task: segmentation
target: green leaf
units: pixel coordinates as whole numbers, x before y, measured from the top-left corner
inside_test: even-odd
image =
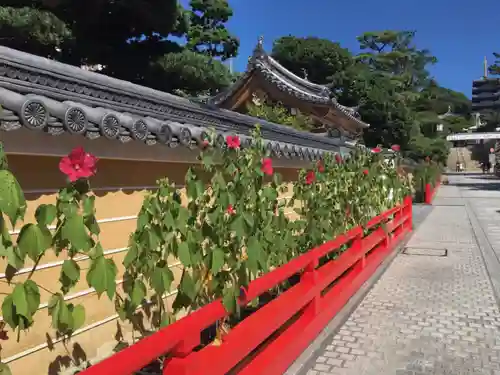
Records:
[[[42,204],[37,208],[35,213],[35,217],[38,223],[42,226],[48,226],[53,223],[55,219],[57,214],[57,210],[55,206],[51,204]]]
[[[225,262],[225,256],[224,251],[220,248],[217,247],[212,250],[212,257],[211,272],[215,275],[221,270]]]
[[[181,206],[179,208],[178,216],[177,214],[176,226],[183,234],[187,228],[188,218],[189,220],[190,214],[189,212],[185,207]]]
[[[28,303],[25,289],[24,288],[23,284],[17,284],[14,289],[12,293],[12,301],[15,307],[16,311],[17,314],[23,316],[27,318],[28,318],[32,315],[29,312]]]
[[[74,331],[80,328],[84,325],[86,315],[84,306],[80,305],[75,305],[72,312],[73,324],[72,330]]]
[[[167,210],[164,215],[164,217],[163,222],[167,229],[170,230],[174,229],[175,227],[175,220],[172,215],[172,213],[168,210]]]
[[[104,292],[106,292],[109,298],[112,299],[115,293],[116,289],[116,281],[117,269],[112,259],[107,259],[101,256],[92,261],[91,267],[87,273],[87,281],[89,285],[94,288],[99,296]]]
[[[141,304],[146,295],[146,287],[143,282],[139,279],[135,279],[134,282],[132,292],[130,298],[131,296],[131,301],[133,305],[137,306]]]
[[[195,187],[197,196],[199,197],[203,196],[204,190],[204,186],[202,181],[198,180],[196,183]]]
[[[68,259],[63,262],[62,268],[62,272],[67,278],[73,282],[75,282],[79,280],[80,276],[80,268],[76,261],[72,259]]]
[[[261,257],[262,247],[259,241],[256,237],[253,236],[248,239],[247,249],[248,261],[247,259],[248,264],[248,268],[255,274],[259,271],[259,265]]]
[[[83,205],[83,216],[86,217],[90,216],[94,216],[95,206],[95,196],[91,196],[87,195],[83,198],[82,207]]]
[[[8,295],[4,300],[2,304],[2,315],[3,321],[5,321],[13,330],[17,328],[17,320],[16,311],[13,300],[12,295]]]
[[[185,271],[184,270],[182,277],[180,285],[181,288],[183,293],[190,298],[192,302],[196,296],[196,287],[194,282],[189,272]]]
[[[148,225],[150,221],[150,215],[146,212],[147,211],[143,208],[139,214],[138,216],[137,223],[137,229],[142,229],[148,226]]]
[[[14,247],[10,246],[11,247],[6,248],[7,254],[7,258],[8,264],[17,270],[21,269],[24,265],[24,261],[25,259],[26,253],[21,251],[22,250],[18,247]]]
[[[40,255],[42,255],[51,245],[52,241],[52,237],[50,231],[45,227],[43,227],[37,224],[27,224],[23,226],[20,232],[18,240],[18,245],[22,253],[27,254],[33,261],[37,261]]]
[[[230,224],[230,230],[235,232],[236,236],[240,238],[245,236],[246,234],[246,229],[244,219],[242,215],[237,214],[236,216]]]
[[[60,333],[65,334],[67,333],[68,329],[71,329],[73,324],[71,312],[62,295],[58,293],[53,295],[49,301],[48,308],[49,314],[52,318],[52,324]]]
[[[26,280],[24,284],[25,293],[28,306],[28,310],[31,315],[35,314],[38,309],[40,305],[40,294],[39,289],[37,285],[34,281],[30,280]]]
[[[12,375],[12,373],[8,365],[4,363],[0,363],[0,375]]]
[[[174,276],[172,272],[168,266],[162,267],[155,267],[152,276],[151,281],[151,285],[157,294],[162,295],[167,291],[169,291],[172,282],[174,278]]]
[[[254,219],[251,213],[245,212],[244,214],[243,212],[243,217],[248,226],[251,228],[254,226]]]
[[[186,267],[190,266],[192,264],[190,250],[188,244],[185,242],[180,242],[178,245],[177,255],[182,264]]]
[[[235,295],[234,289],[233,289],[229,287],[225,287],[223,291],[223,293],[222,302],[227,312],[231,313],[235,312],[236,308],[237,302]]]
[[[214,176],[214,183],[215,181],[217,185],[218,183],[219,188],[225,190],[227,186],[226,185],[226,181],[225,181],[223,176],[220,172],[216,172]]]
[[[132,242],[129,247],[126,255],[123,262],[123,265],[127,268],[138,258],[139,252],[138,245],[134,242]]]
[[[210,168],[214,163],[212,155],[204,153],[202,158],[202,162],[205,167]]]
[[[85,252],[91,249],[91,242],[85,226],[84,221],[82,216],[78,214],[75,214],[71,216],[66,218],[62,227],[61,232],[61,237],[69,241],[73,247],[74,247],[78,250]]]
[[[89,230],[92,234],[96,235],[96,236],[100,234],[100,228],[98,223],[94,215],[89,215],[91,216],[85,216],[84,219],[84,223],[85,225]]]
[[[15,177],[7,170],[0,170],[0,211],[5,213],[9,217],[12,227],[14,227],[18,219],[23,218],[26,208],[26,202],[21,188]]]

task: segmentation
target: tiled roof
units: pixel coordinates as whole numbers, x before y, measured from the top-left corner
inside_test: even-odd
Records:
[[[285,68],[265,52],[260,41],[249,61],[246,72],[230,87],[226,90],[208,99],[207,102],[215,106],[220,106],[237,92],[242,87],[243,87],[251,76],[256,73],[260,74],[265,80],[271,83],[281,91],[300,100],[314,104],[327,105],[341,112],[361,128],[366,128],[370,126],[361,120],[360,116],[356,108],[352,108],[341,105],[330,95],[331,91],[327,86],[316,84],[298,76]]]
[[[159,143],[174,147],[181,145],[192,147],[198,146],[211,129],[216,131],[219,146],[224,144],[225,134],[239,134],[246,145],[249,141],[249,134],[258,122],[261,126],[261,131],[267,145],[275,156],[316,159],[324,152],[338,152],[340,146],[353,147],[339,140],[296,130],[230,111],[215,108],[183,98],[54,61],[0,46],[0,104],[2,108],[0,115],[0,129],[8,131],[23,127],[56,135],[64,133],[78,134],[93,139],[101,136],[125,142],[133,140],[151,144]]]

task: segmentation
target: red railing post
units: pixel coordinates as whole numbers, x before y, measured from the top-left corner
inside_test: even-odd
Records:
[[[300,279],[300,283],[304,283],[309,284],[311,288],[315,288],[317,284],[319,275],[318,276],[317,268],[319,264],[319,259],[315,258],[307,265]],[[311,319],[320,312],[321,308],[321,290],[318,289],[314,294],[313,298],[304,309],[304,315],[309,315]]]
[[[404,218],[405,213],[404,211],[405,207],[405,203],[403,203],[399,210],[395,213],[392,222],[397,224],[403,218]],[[400,225],[399,225],[394,229],[393,238],[395,240],[397,240],[403,233],[405,229],[404,227],[404,223]]]
[[[190,367],[193,362],[188,359],[189,354],[191,354],[196,346],[200,345],[201,341],[200,333],[198,331],[193,333],[187,332],[182,341],[175,347],[167,358],[163,361],[163,375],[170,375],[174,374],[179,375],[188,375],[194,372]]]
[[[357,251],[362,251],[363,243],[363,238],[362,234],[358,234],[354,239],[349,250],[350,251],[354,253],[359,252]],[[357,272],[361,272],[366,266],[366,256],[363,252],[363,254],[361,257],[356,263],[354,267]]]
[[[432,202],[432,188],[431,184],[427,183],[425,186],[425,203],[427,204],[431,204]]]
[[[411,232],[413,229],[413,204],[411,196],[409,196],[404,199],[404,208],[403,208],[405,220],[404,229],[405,227],[405,232]]]

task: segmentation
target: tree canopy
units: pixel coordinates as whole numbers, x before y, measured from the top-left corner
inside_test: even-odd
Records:
[[[239,41],[225,26],[234,13],[226,0],[191,0],[185,9],[175,0],[5,0],[0,7],[0,36],[3,45],[75,65],[101,65],[103,74],[186,96],[212,95],[231,84],[234,78],[223,61],[238,55]],[[357,38],[360,52],[355,55],[335,41],[314,37],[283,36],[275,41],[271,55],[290,71],[313,82],[327,85],[338,101],[347,106],[358,106],[362,119],[372,125],[364,133],[364,142],[369,146],[399,144],[403,150],[414,157],[436,155],[447,146],[442,136],[470,126],[471,101],[462,94],[441,86],[431,77],[428,68],[438,60],[428,49],[416,45],[414,30],[383,30],[365,32]],[[286,118],[286,123],[297,128],[308,129],[302,118],[287,117],[280,108],[264,110],[268,117]],[[489,69],[492,74],[500,74],[500,54],[495,54],[497,60]]]
[[[367,146],[381,145],[388,148],[393,144],[399,144],[408,155],[416,159],[429,156],[441,161],[447,157],[447,145],[443,137],[449,133],[470,125],[470,100],[462,94],[440,86],[430,75],[428,67],[438,61],[430,51],[415,44],[415,31],[402,31],[387,30],[381,31],[367,32],[358,37],[360,53],[355,55],[343,48],[339,44],[325,39],[311,38],[282,37],[275,42],[272,54],[283,66],[297,74],[308,72],[308,79],[317,83],[328,84],[337,100],[342,104],[349,106],[358,106],[363,120],[370,124],[370,128],[364,131],[364,140]],[[443,132],[437,132],[438,125],[443,125]],[[452,115],[442,116],[451,108]]]
[[[3,45],[75,65],[103,65],[103,73],[114,77],[170,91],[178,89],[189,91],[213,91],[228,84],[231,79],[229,69],[219,61],[236,56],[239,45],[238,39],[229,32],[225,26],[233,13],[226,0],[192,0],[188,9],[181,8],[177,0],[129,0],[125,1],[99,0],[5,0],[0,7],[0,33]],[[181,79],[164,81],[179,74]]]

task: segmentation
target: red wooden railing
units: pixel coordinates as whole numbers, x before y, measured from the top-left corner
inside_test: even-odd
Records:
[[[228,315],[220,300],[212,302],[169,326],[83,371],[80,375],[129,375],[148,365],[159,357],[166,356],[163,369],[164,375],[223,375],[231,371],[240,375],[279,374],[284,372],[374,272],[381,263],[412,229],[412,200],[409,196],[402,204],[372,219],[364,229],[358,227],[318,247],[251,282],[247,289],[242,291],[240,303],[244,305],[278,285],[297,273],[301,275],[299,282],[243,320],[230,331],[219,346],[209,345],[195,351],[200,344],[200,332]],[[350,244],[349,248],[335,259],[319,266],[320,259],[346,244]],[[370,233],[364,236],[367,229]]]
[[[434,186],[432,186],[432,184],[427,183],[425,186],[425,203],[430,205],[431,204],[432,204],[433,199],[439,187],[441,182],[439,177]]]

